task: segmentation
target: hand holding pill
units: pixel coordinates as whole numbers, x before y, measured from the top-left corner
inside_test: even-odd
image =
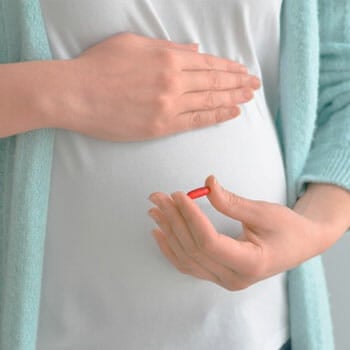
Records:
[[[149,210],[149,214],[156,222],[159,227],[151,232],[156,240],[160,250],[173,266],[181,272],[195,277],[213,282],[231,291],[241,290],[259,281],[297,266],[302,262],[319,253],[320,227],[313,221],[285,206],[260,200],[253,200],[239,196],[223,188],[212,175],[206,179],[204,187],[197,188],[186,193],[179,191],[173,193],[169,196],[161,192],[152,193],[149,198],[155,206]],[[205,195],[216,210],[233,219],[241,222],[243,230],[240,236],[236,239],[217,231],[209,219],[193,199],[198,198]]]

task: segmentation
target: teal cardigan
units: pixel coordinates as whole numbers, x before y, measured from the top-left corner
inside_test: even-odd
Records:
[[[350,191],[350,2],[346,0],[284,0],[282,12],[280,67],[280,107],[276,117],[276,125],[284,158],[287,180],[287,204],[290,208],[304,191],[308,182],[333,183]],[[41,281],[54,134],[55,129],[42,129],[0,139],[0,348],[4,350],[35,350],[40,300]],[[334,350],[334,341],[329,301],[321,254],[288,271],[288,283],[291,337],[293,350]],[[39,0],[0,0],[0,63],[34,60],[50,59],[51,55],[40,11]]]

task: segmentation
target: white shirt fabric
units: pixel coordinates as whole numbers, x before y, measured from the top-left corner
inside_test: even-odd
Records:
[[[214,174],[225,188],[245,197],[286,204],[286,183],[282,157],[273,121],[278,99],[279,21],[282,0],[203,0],[181,1],[148,0],[40,0],[51,49],[54,59],[67,59],[75,57],[88,47],[114,34],[127,31],[142,35],[185,43],[199,42],[201,52],[229,58],[246,64],[250,72],[262,78],[264,86],[255,93],[254,100],[241,106],[242,114],[237,118],[217,125],[143,142],[109,142],[57,128],[54,147],[51,190],[48,217],[37,350],[154,349],[210,350],[277,350],[289,337],[286,273],[282,273],[259,282],[243,290],[231,292],[213,283],[182,274],[163,256],[150,232],[156,226],[146,213],[153,205],[147,198],[150,193],[157,191],[169,193],[179,190],[186,192],[202,185],[209,174]],[[195,201],[211,220],[219,232],[235,237],[241,232],[241,223],[217,212],[205,196]]]

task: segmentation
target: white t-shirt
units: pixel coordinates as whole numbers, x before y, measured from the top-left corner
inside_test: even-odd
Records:
[[[127,31],[142,35],[185,43],[198,42],[200,51],[240,61],[248,66],[250,73],[262,77],[263,87],[255,93],[254,100],[241,106],[242,114],[237,118],[217,125],[143,142],[107,142],[66,130],[57,129],[54,147],[51,189],[49,205],[37,350],[141,349],[146,350],[213,350],[277,350],[289,337],[286,273],[278,274],[237,292],[229,291],[213,283],[182,274],[165,259],[150,233],[155,224],[146,213],[153,205],[147,198],[150,193],[157,191],[169,193],[179,190],[186,192],[202,185],[209,174],[215,174],[225,188],[245,197],[286,204],[286,184],[282,157],[273,121],[278,99],[279,23],[281,0],[198,0],[184,1],[146,0],[40,0],[51,49],[55,60],[75,57],[88,47],[114,34]],[[205,197],[195,200],[220,232],[235,237],[241,232],[241,223],[218,213]]]

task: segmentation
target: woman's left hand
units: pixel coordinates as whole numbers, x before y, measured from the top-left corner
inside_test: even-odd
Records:
[[[247,199],[230,192],[222,188],[211,175],[206,179],[205,184],[211,190],[207,197],[215,209],[228,216],[242,223],[243,231],[236,239],[217,231],[208,218],[194,201],[183,192],[176,192],[169,196],[161,192],[152,193],[149,198],[156,206],[150,209],[149,213],[157,223],[160,229],[152,231],[161,251],[170,262],[181,272],[202,279],[211,281],[231,291],[244,289],[261,280],[295,267],[305,261],[321,253],[326,249],[322,236],[327,234],[319,222],[310,219],[285,206],[264,201]]]

